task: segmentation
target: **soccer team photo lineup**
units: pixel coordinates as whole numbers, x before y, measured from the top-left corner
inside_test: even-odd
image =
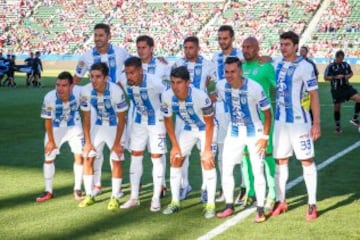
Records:
[[[331,139],[355,139],[354,147],[342,154],[344,148],[338,149],[332,162],[359,148],[360,132],[360,95],[353,80],[358,78],[358,61],[349,63],[360,56],[347,45],[334,44],[320,65],[312,53],[324,53],[312,43],[302,41],[305,30],[299,32],[295,25],[282,29],[269,46],[262,44],[263,34],[241,33],[241,41],[237,40],[239,22],[243,18],[235,13],[225,21],[219,21],[219,11],[213,19],[221,23],[207,29],[203,23],[201,34],[187,33],[184,25],[178,28],[185,31],[164,41],[146,27],[136,35],[131,30],[132,45],[113,40],[116,29],[116,15],[126,7],[139,7],[139,12],[144,14],[142,1],[114,1],[113,14],[103,12],[106,21],[93,21],[87,34],[88,40],[75,52],[80,55],[63,69],[59,60],[50,81],[46,75],[47,55],[51,55],[39,47],[27,52],[26,58],[17,59],[16,55],[25,55],[12,39],[4,36],[11,30],[0,28],[0,92],[13,91],[14,96],[22,88],[20,79],[24,79],[24,87],[29,91],[40,91],[42,102],[38,104],[43,125],[43,146],[38,146],[38,151],[42,151],[43,192],[34,199],[34,208],[45,205],[50,206],[58,196],[55,172],[58,161],[71,161],[73,171],[72,192],[77,211],[88,211],[100,204],[110,213],[129,214],[135,211],[146,211],[172,219],[190,206],[185,203],[196,196],[198,205],[202,205],[202,212],[193,211],[191,215],[200,214],[206,223],[218,219],[225,223],[242,213],[247,216],[254,212],[252,222],[264,226],[274,218],[285,217],[292,208],[301,208],[302,221],[316,223],[322,215],[318,194],[322,181],[319,177],[322,161],[319,169],[317,143],[322,137],[331,135]],[[288,201],[293,169],[298,164],[296,172],[304,186],[297,194],[303,197],[301,204]],[[315,2],[309,12],[314,15],[327,7],[348,4],[346,0],[335,3],[325,0]],[[220,1],[236,9],[248,4],[241,1]],[[20,9],[37,9],[31,1],[19,1]],[[322,102],[321,89],[326,84],[329,89],[326,104]],[[350,27],[348,33],[360,33],[360,21]],[[48,1],[37,4],[50,7],[63,1]],[[53,53],[70,52],[65,47],[53,48]],[[201,239],[210,239],[226,230],[205,236]],[[175,57],[173,43],[180,46]],[[263,1],[255,1],[249,8],[257,4],[267,4]],[[191,3],[196,6],[205,7],[207,3]],[[30,15],[23,14],[22,21],[26,21]],[[288,8],[292,1],[282,1]],[[189,18],[195,17],[196,11],[189,14]],[[106,166],[109,162],[110,176]],[[144,201],[144,193],[148,199]]]

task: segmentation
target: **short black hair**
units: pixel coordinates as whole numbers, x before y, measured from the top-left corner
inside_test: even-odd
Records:
[[[144,41],[145,42],[146,42],[149,47],[154,47],[154,39],[151,37],[147,35],[141,35],[137,37],[136,42],[136,43]]]
[[[189,81],[190,79],[190,74],[186,66],[181,66],[179,67],[173,68],[171,72],[171,77],[181,78],[182,79],[186,81]]]
[[[344,51],[340,50],[336,52],[335,57],[337,58],[342,57],[346,56],[345,55]]]
[[[127,58],[125,62],[124,63],[125,67],[128,67],[133,66],[138,68],[142,68],[142,63],[140,58],[135,56],[130,56],[132,57]]]
[[[308,54],[309,50],[308,47],[304,45],[305,46],[303,46],[299,49],[305,49]]]
[[[91,66],[90,71],[96,70],[100,70],[104,76],[108,76],[109,74],[109,68],[107,64],[103,62],[99,62],[101,63],[95,63]]]
[[[68,71],[64,71],[60,73],[57,77],[57,79],[65,80],[69,80],[68,81],[71,86],[73,83],[73,76]]]
[[[240,68],[241,70],[242,66],[242,63],[238,57],[227,57],[225,61],[225,64],[231,64],[236,63],[239,69]]]
[[[219,27],[218,32],[222,32],[229,31],[231,37],[234,37],[235,34],[233,29],[232,26],[228,25],[223,25]]]
[[[196,44],[198,47],[199,45],[199,38],[195,36],[190,36],[186,38],[185,39],[183,44],[185,45],[187,42],[192,42]]]
[[[103,23],[99,23],[95,25],[94,30],[95,31],[97,29],[103,29],[107,35],[110,35],[110,26],[107,24]]]
[[[287,31],[289,32],[285,32],[280,35],[280,39],[290,39],[294,45],[298,45],[299,43],[299,35],[292,31]]]

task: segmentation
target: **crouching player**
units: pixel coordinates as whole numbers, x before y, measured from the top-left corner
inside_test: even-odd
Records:
[[[61,72],[58,76],[56,82],[56,89],[48,92],[44,98],[42,107],[41,116],[45,121],[45,129],[46,131],[44,145],[45,159],[43,167],[43,170],[45,182],[45,192],[35,200],[38,202],[43,202],[53,198],[53,179],[55,172],[55,160],[63,143],[67,142],[70,146],[71,150],[74,154],[74,174],[75,178],[74,195],[75,199],[78,201],[82,199],[82,193],[81,189],[83,166],[83,161],[81,156],[83,141],[83,133],[81,121],[78,109],[80,105],[80,86],[73,86],[73,76],[68,72]]]

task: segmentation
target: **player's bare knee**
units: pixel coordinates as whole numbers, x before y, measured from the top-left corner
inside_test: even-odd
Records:
[[[144,155],[144,151],[132,151],[131,154],[133,156],[143,156]]]
[[[45,160],[44,163],[47,164],[53,164],[55,162],[55,158],[54,160]]]
[[[152,153],[151,156],[151,158],[161,158],[162,156],[162,154],[158,154]]]
[[[276,163],[277,165],[281,165],[288,164],[288,158],[284,158],[286,159],[276,159]]]
[[[312,165],[313,161],[313,159],[307,159],[305,160],[301,160],[301,164],[306,167]]]

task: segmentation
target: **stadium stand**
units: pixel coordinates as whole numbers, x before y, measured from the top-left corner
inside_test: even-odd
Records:
[[[182,56],[181,47],[184,37],[191,35],[197,35],[201,40],[202,53],[208,56],[218,48],[216,37],[217,28],[223,24],[233,25],[236,32],[236,46],[240,46],[243,39],[250,35],[256,36],[261,42],[262,55],[279,55],[278,46],[278,36],[281,31],[294,30],[299,34],[303,33],[323,2],[330,1],[330,5],[324,12],[307,42],[314,56],[333,56],[333,51],[339,48],[344,49],[348,56],[360,57],[360,2],[356,0],[283,0],[271,1],[265,0],[219,1],[215,2],[203,1],[182,1],[149,3],[145,0],[111,1],[77,0],[73,1],[57,0],[31,1],[17,0],[7,1],[1,0],[0,7],[4,10],[0,14],[0,51],[7,53],[26,54],[30,51],[40,50],[44,54],[81,54],[93,44],[92,29],[95,23],[104,22],[111,24],[113,34],[112,41],[116,44],[123,46],[133,53],[135,52],[135,38],[141,34],[148,34],[154,37],[156,44],[156,54],[164,56]]]

